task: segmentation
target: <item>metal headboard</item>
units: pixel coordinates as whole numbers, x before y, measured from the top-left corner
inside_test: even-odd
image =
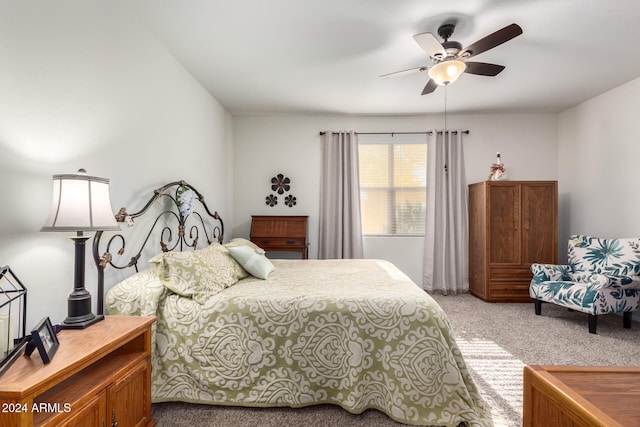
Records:
[[[159,249],[164,252],[173,251],[181,251],[196,248],[202,236],[209,245],[215,241],[222,243],[224,234],[224,225],[217,211],[212,213],[207,206],[201,193],[185,181],[175,181],[167,184],[153,191],[153,195],[140,211],[130,214],[122,207],[115,216],[118,222],[132,225],[145,214],[156,214],[155,219],[151,217],[149,223],[142,225],[143,229],[132,233],[97,231],[93,241],[93,257],[98,269],[98,299],[97,304],[98,314],[103,314],[104,294],[104,271],[109,266],[119,270],[133,268],[138,272],[138,263],[152,236],[159,236]],[[134,234],[138,237],[142,235],[142,243],[134,242],[136,245],[129,259],[124,259],[126,248],[128,253],[126,233],[130,237]],[[152,212],[152,207],[160,206],[161,212]]]

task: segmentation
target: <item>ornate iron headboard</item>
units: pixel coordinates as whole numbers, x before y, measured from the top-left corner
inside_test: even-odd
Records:
[[[117,221],[132,226],[139,219],[154,207],[160,207],[160,213],[155,212],[155,220],[152,216],[149,224],[143,224],[145,234],[136,232],[137,237],[142,235],[142,242],[137,244],[129,259],[124,259],[127,243],[124,232],[113,233],[98,231],[93,239],[93,257],[98,269],[98,314],[103,314],[104,296],[104,270],[109,266],[119,270],[134,268],[138,272],[138,264],[143,252],[153,236],[159,236],[159,249],[165,252],[178,250],[196,249],[202,235],[210,245],[214,240],[222,244],[224,233],[224,225],[217,211],[212,213],[207,206],[201,193],[185,181],[176,181],[165,185],[153,191],[153,195],[140,211],[130,214],[122,207],[115,216]],[[200,203],[200,207],[194,205],[195,200]],[[177,237],[174,242],[174,233]],[[164,201],[166,206],[161,205]]]

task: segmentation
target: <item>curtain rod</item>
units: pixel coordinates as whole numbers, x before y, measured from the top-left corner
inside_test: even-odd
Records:
[[[434,131],[422,131],[418,132],[354,132],[355,134],[362,135],[389,135],[393,136],[397,134],[399,135],[406,134],[424,134],[431,135]],[[468,130],[464,130],[460,132],[464,134],[468,134],[471,132]],[[325,135],[327,132],[320,132],[319,135]],[[452,131],[452,133],[457,134],[458,131]],[[338,133],[337,131],[332,133]],[[441,131],[437,131],[440,133]]]

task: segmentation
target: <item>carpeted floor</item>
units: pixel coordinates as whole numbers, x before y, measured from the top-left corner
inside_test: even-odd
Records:
[[[631,329],[622,329],[622,317],[614,315],[601,316],[598,321],[598,335],[588,334],[586,315],[547,304],[543,305],[542,316],[534,316],[533,304],[496,304],[486,303],[470,295],[444,296],[433,296],[448,315],[453,326],[457,341],[478,386],[497,414],[495,422],[496,427],[521,427],[522,395],[522,370],[525,364],[559,365],[640,366],[640,323],[634,321]],[[354,415],[336,406],[324,405],[298,409],[284,408],[246,408],[197,405],[182,403],[153,404],[153,414],[159,426],[183,427],[206,426],[235,427],[253,426],[282,427],[288,426],[311,427],[380,427],[403,426],[377,411],[371,409],[360,415]]]

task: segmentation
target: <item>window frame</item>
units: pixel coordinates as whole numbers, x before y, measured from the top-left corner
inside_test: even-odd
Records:
[[[426,206],[427,174],[428,163],[425,158],[425,187],[395,187],[395,154],[394,145],[401,145],[418,144],[425,145],[428,154],[428,150],[426,134],[388,134],[381,134],[359,135],[359,145],[388,145],[388,153],[389,159],[387,166],[388,187],[364,187],[360,182],[360,192],[367,189],[374,190],[380,190],[385,189],[389,203],[387,205],[387,219],[390,223],[389,225],[390,233],[365,233],[363,230],[363,236],[368,237],[424,237],[426,230],[421,233],[413,233],[401,234],[397,233],[398,222],[396,212],[397,211],[396,204],[398,190],[407,189],[423,189],[425,193],[425,204]],[[361,215],[365,212],[361,208]]]

